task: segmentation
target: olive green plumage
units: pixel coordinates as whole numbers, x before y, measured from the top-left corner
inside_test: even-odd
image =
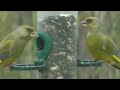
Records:
[[[101,28],[101,23],[99,19],[95,17],[89,17],[87,18],[81,22],[81,26],[84,27],[86,27],[87,31],[88,31],[86,39],[86,44],[88,48],[88,49],[93,57],[96,59],[94,60],[101,60],[110,64],[120,70],[120,59],[119,55],[120,53],[118,49],[115,44],[107,33],[104,33],[102,32],[100,26]]]
[[[9,34],[1,41],[0,46],[0,66],[7,66],[11,64],[16,60],[19,58],[28,42],[28,41],[32,39],[32,37],[38,36],[37,35],[37,34],[34,29],[30,26],[26,25],[23,25],[19,27],[14,31]]]

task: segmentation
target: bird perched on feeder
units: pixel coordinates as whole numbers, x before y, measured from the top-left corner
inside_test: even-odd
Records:
[[[101,22],[98,18],[94,17],[89,17],[87,18],[81,22],[81,26],[85,28],[86,28],[87,32],[86,42],[86,46],[87,46],[89,51],[91,54],[95,59],[96,60],[101,60],[110,64],[116,68],[120,70],[120,55],[119,55],[120,53],[117,47],[113,41],[107,33],[105,33],[101,32]]]
[[[37,37],[38,36],[34,28],[28,25],[23,25],[19,27],[14,31],[9,34],[1,41],[0,46],[0,66],[7,66],[11,64],[16,60],[19,58],[28,42],[30,40],[34,37]]]

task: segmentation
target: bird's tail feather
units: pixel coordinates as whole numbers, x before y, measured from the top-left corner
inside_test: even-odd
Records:
[[[114,67],[118,69],[119,71],[120,69],[120,67],[117,65],[111,65]]]
[[[118,56],[114,55],[111,56],[114,58],[119,64],[120,62],[120,58]]]
[[[115,60],[114,64],[111,65],[119,70],[120,70],[120,58],[118,56],[114,55],[112,55],[113,59],[115,59]]]

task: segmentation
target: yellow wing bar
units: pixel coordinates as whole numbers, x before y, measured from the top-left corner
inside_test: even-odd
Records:
[[[112,57],[118,61],[120,64],[120,60],[116,55],[112,55]]]

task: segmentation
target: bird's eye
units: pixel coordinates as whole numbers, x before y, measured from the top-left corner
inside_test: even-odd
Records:
[[[27,31],[31,33],[33,30],[30,28],[25,28]]]
[[[82,24],[87,24],[87,22],[83,22]]]
[[[87,19],[86,21],[89,23],[93,22],[92,21],[92,19]]]

